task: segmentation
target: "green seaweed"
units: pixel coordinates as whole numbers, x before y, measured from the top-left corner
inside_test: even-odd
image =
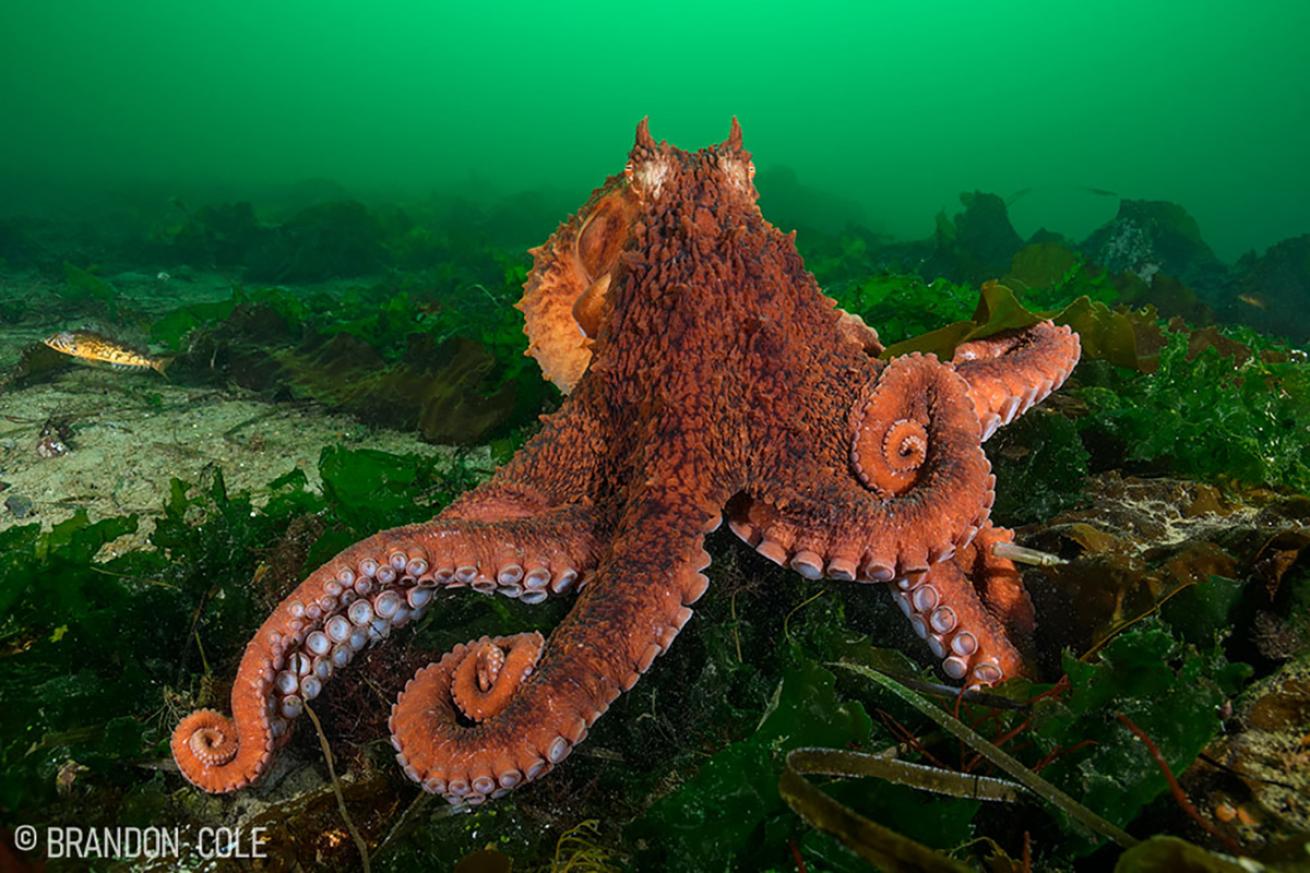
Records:
[[[1175,630],[1183,640],[1196,646],[1208,648],[1223,642],[1231,633],[1237,608],[1242,601],[1246,586],[1242,581],[1211,574],[1207,579],[1186,587],[1161,607],[1161,618]]]
[[[999,524],[1013,526],[1042,521],[1077,503],[1081,498],[1089,466],[1090,455],[1083,443],[1076,422],[1054,412],[1038,411],[1027,414],[1001,431],[987,444],[997,478],[994,517]]]
[[[882,355],[887,358],[914,352],[935,354],[941,360],[949,360],[959,344],[973,340],[981,339],[1009,330],[1024,328],[1048,319],[1058,324],[1070,326],[1079,336],[1084,359],[1104,360],[1123,367],[1148,371],[1154,366],[1150,340],[1144,333],[1154,332],[1154,324],[1145,325],[1129,313],[1112,309],[1087,297],[1079,297],[1057,312],[1034,312],[1026,308],[1009,288],[996,282],[987,282],[982,286],[973,316],[890,345]]]
[[[1304,492],[1310,488],[1310,368],[1294,354],[1253,354],[1240,363],[1211,346],[1192,355],[1187,331],[1170,331],[1159,355],[1159,370],[1148,376],[1100,369],[1083,375],[1084,386],[1077,392],[1089,408],[1080,425],[1089,438],[1111,439],[1123,447],[1124,457],[1131,462],[1148,462],[1179,473],[1213,481],[1233,480],[1254,485],[1267,484]]]
[[[967,319],[977,306],[978,292],[974,287],[957,284],[943,279],[927,282],[916,276],[885,273],[831,292],[842,308],[863,318],[865,322],[878,330],[881,341],[887,345],[934,331],[945,322],[957,322]]]
[[[181,351],[184,347],[184,341],[191,332],[203,325],[216,323],[227,318],[238,303],[238,299],[235,295],[227,300],[191,304],[171,311],[159,318],[151,325],[150,332],[151,341],[161,345],[166,349],[173,352]]]
[[[803,745],[842,745],[867,741],[872,724],[860,704],[843,701],[836,695],[834,674],[792,646],[785,655],[786,666],[754,733],[718,752],[676,791],[658,800],[635,827],[636,833],[658,834],[665,865],[686,870],[699,865],[719,866],[744,855],[779,854],[777,840],[785,834],[769,827],[785,808],[777,789],[777,775],[784,752]]]
[[[137,528],[135,515],[90,522],[82,511],[42,535],[36,525],[11,528],[0,535],[0,615],[0,701],[0,810],[30,809],[55,800],[59,774],[71,767],[83,768],[109,789],[133,782],[133,772],[122,765],[136,760],[147,748],[145,729],[137,714],[159,700],[157,683],[164,665],[159,655],[172,640],[155,630],[151,617],[177,617],[182,605],[169,589],[137,581],[160,573],[163,562],[158,554],[136,553],[97,564],[92,559],[101,546]]]
[[[1147,621],[1121,634],[1104,648],[1095,662],[1083,662],[1066,653],[1063,666],[1072,690],[1066,698],[1050,697],[1039,701],[1034,712],[1033,739],[1044,754],[1085,742],[1092,746],[1079,754],[1057,757],[1042,776],[1077,796],[1082,803],[1117,825],[1128,825],[1144,806],[1167,791],[1166,781],[1140,741],[1115,718],[1117,714],[1126,715],[1154,741],[1175,773],[1186,768],[1220,729],[1219,705],[1238,690],[1251,671],[1246,665],[1231,663],[1214,647],[1201,650],[1178,641],[1165,626]],[[1075,836],[1071,844],[1090,851],[1092,845]]]
[[[526,277],[526,263],[506,255],[498,261],[499,281],[486,285],[466,275],[448,278],[456,284],[435,303],[429,274],[397,276],[337,293],[305,295],[283,288],[234,289],[228,300],[184,306],[158,317],[151,332],[155,341],[179,353],[173,377],[196,382],[231,382],[270,395],[316,400],[376,425],[419,430],[428,441],[469,444],[501,437],[531,422],[559,396],[553,387],[540,377],[534,360],[526,355],[527,341],[519,314],[510,305]]]
[[[413,455],[395,455],[374,450],[328,447],[323,450],[319,462],[326,502],[335,517],[355,531],[369,531],[402,525],[430,518],[438,507],[477,482],[476,474],[466,465]]]

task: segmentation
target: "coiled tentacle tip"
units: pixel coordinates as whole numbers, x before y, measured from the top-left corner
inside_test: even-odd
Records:
[[[454,671],[451,683],[451,697],[464,716],[474,721],[483,721],[492,717],[504,709],[522,684],[534,670],[544,648],[545,640],[539,633],[532,632],[503,637],[484,637],[468,645]]]
[[[232,765],[240,749],[236,725],[232,719],[214,710],[204,709],[192,713],[180,722],[172,734],[170,745],[173,756],[183,776],[195,786],[210,793],[223,793],[239,789],[249,784],[256,774],[232,772]]]

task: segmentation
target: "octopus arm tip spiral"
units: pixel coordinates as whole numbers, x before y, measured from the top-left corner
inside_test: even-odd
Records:
[[[180,722],[171,737],[171,751],[181,773],[192,784],[210,793],[226,793],[245,787],[259,777],[271,756],[271,749],[241,741],[235,720],[213,710],[203,709],[192,713]]]

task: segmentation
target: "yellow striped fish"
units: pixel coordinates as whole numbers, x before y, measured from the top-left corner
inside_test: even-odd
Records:
[[[43,341],[46,346],[83,362],[95,364],[107,364],[119,369],[153,369],[162,375],[173,359],[152,356],[90,330],[59,331]]]

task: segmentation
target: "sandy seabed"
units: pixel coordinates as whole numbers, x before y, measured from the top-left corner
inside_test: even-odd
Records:
[[[296,467],[304,471],[313,490],[322,487],[316,466],[322,449],[331,445],[442,457],[453,456],[455,449],[422,443],[417,434],[373,428],[310,403],[272,403],[242,388],[181,386],[152,371],[130,371],[74,366],[28,386],[0,390],[0,530],[39,521],[46,530],[84,508],[92,520],[132,513],[141,516],[138,531],[105,546],[102,558],[145,545],[166,500],[172,477],[196,483],[210,465],[221,467],[229,492],[248,491],[261,506],[268,483]],[[145,311],[159,312],[187,302],[225,297],[232,286],[217,276],[193,283],[168,283],[166,291],[144,275],[139,283],[116,281],[126,301]],[[0,367],[12,367],[22,350],[58,329],[77,326],[52,317],[47,324],[12,326],[0,335]],[[67,455],[43,458],[36,450],[43,426],[52,419],[66,422],[72,433]],[[38,282],[0,280],[0,294],[32,293]],[[484,448],[468,460],[491,462]]]

